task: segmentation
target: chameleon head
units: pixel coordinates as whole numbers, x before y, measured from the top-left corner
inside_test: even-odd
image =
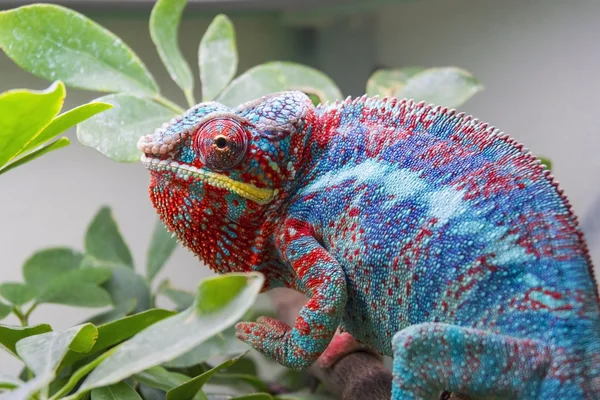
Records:
[[[301,160],[307,121],[314,116],[313,107],[307,96],[300,92],[282,92],[265,96],[232,109],[216,102],[200,103],[138,141],[138,147],[143,153],[141,160],[151,173],[150,197],[161,219],[180,240],[213,268],[220,272],[246,270],[245,262],[259,255],[235,262],[228,255],[244,246],[257,248],[256,242],[266,219],[278,209],[294,181],[294,177]]]

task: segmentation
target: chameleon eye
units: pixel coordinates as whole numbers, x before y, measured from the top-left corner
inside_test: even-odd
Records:
[[[236,121],[228,119],[213,119],[200,126],[197,130],[194,137],[194,148],[203,164],[212,169],[217,170],[225,170],[235,167],[242,159],[246,153],[248,141],[247,134],[241,125]]]

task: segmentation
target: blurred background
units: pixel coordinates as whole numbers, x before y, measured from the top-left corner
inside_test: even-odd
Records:
[[[455,66],[469,70],[486,88],[460,109],[507,132],[538,155],[550,158],[554,174],[569,197],[587,232],[593,259],[600,260],[600,236],[595,233],[595,214],[600,214],[600,169],[598,115],[600,105],[600,2],[596,0],[528,0],[414,0],[410,1],[306,0],[191,0],[181,22],[180,43],[184,54],[197,74],[196,58],[198,41],[215,14],[225,12],[235,25],[240,63],[238,74],[259,63],[274,60],[286,60],[300,62],[322,70],[337,83],[345,95],[363,95],[368,76],[378,67]],[[148,174],[140,163],[119,165],[77,142],[74,129],[68,133],[73,145],[7,173],[0,181],[0,241],[3,255],[0,270],[1,281],[22,281],[20,265],[37,249],[54,246],[83,247],[83,238],[88,223],[102,205],[110,206],[138,266],[144,265],[147,247],[156,216],[147,194]],[[180,91],[170,79],[158,56],[147,32],[152,0],[81,1],[53,1],[81,12],[118,35],[143,59],[166,96],[185,104]],[[212,273],[186,250],[178,248],[161,275],[168,276],[176,287],[193,290],[199,280]],[[43,89],[50,84],[25,72],[0,52],[0,91],[18,88]],[[51,322],[55,330],[68,327],[90,315],[90,310],[42,304],[30,323]],[[68,89],[65,110],[98,97],[97,93]],[[15,373],[21,364],[2,351],[0,355],[0,373]],[[2,0],[0,10],[33,2]],[[17,320],[10,316],[4,323],[17,324]]]

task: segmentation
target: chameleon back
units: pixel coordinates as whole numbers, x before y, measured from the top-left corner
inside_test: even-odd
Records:
[[[317,108],[320,129],[313,131],[310,143],[312,156],[290,210],[309,216],[325,248],[341,263],[346,275],[348,290],[344,326],[354,337],[391,355],[393,334],[409,326],[425,322],[440,322],[510,335],[514,337],[539,339],[566,350],[581,362],[594,354],[598,363],[600,332],[598,297],[588,252],[570,205],[548,170],[519,144],[496,129],[462,114],[409,101],[362,99]]]

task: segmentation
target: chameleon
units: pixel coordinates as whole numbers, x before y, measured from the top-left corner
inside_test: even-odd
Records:
[[[600,316],[598,291],[587,246],[569,201],[548,169],[524,146],[497,128],[456,110],[412,100],[363,96],[315,105],[300,90],[271,93],[233,108],[215,101],[199,103],[138,141],[142,161],[150,174],[149,197],[163,223],[189,249],[216,273],[259,271],[265,278],[264,291],[283,286],[305,293],[309,298],[291,327],[270,316],[236,324],[237,337],[279,364],[299,371],[310,367],[326,349],[337,329],[393,360],[391,399],[430,399],[445,391],[486,398],[549,399],[600,399]]]

